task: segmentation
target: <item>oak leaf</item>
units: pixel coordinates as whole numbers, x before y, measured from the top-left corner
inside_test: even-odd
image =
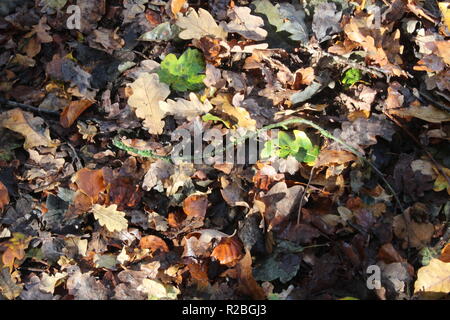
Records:
[[[179,17],[177,23],[176,23],[180,28],[184,29],[179,35],[180,38],[185,40],[194,39],[198,40],[204,36],[212,35],[219,38],[226,39],[228,33],[220,26],[218,26],[214,19],[209,12],[199,7],[198,14],[194,9],[190,8],[185,17],[178,13]]]
[[[92,209],[95,219],[98,220],[101,226],[105,226],[110,232],[119,231],[125,230],[128,226],[128,222],[125,218],[125,213],[117,210],[117,205],[114,204],[107,207],[97,204],[92,207]]]
[[[160,108],[159,103],[167,98],[170,93],[170,89],[168,85],[159,81],[159,76],[156,74],[142,73],[136,81],[129,85],[133,92],[131,96],[128,99],[128,104],[134,109],[136,114],[139,118],[144,119],[144,127],[146,127],[151,134],[162,134],[165,123],[161,120],[164,118],[164,113]]]

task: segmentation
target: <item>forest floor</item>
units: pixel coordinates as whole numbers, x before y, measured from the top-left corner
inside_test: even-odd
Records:
[[[0,300],[145,299],[269,299],[273,300],[322,299],[448,299],[450,288],[450,144],[450,4],[445,1],[400,0],[367,1],[323,0],[283,1],[256,0],[160,1],[144,0],[12,0],[0,4]]]

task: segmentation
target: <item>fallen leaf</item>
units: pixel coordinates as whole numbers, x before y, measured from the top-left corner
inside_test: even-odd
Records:
[[[25,137],[24,149],[29,149],[40,146],[49,147],[55,147],[59,145],[59,142],[53,141],[50,137],[49,129],[44,130],[40,128],[44,122],[42,118],[34,117],[31,113],[25,112],[20,109],[13,109],[0,114],[0,126],[9,129],[18,133]]]
[[[229,266],[234,266],[243,256],[243,244],[239,241],[237,237],[233,236],[234,237],[226,237],[222,238],[218,245],[214,249],[211,254],[211,256],[218,260],[221,264]]]
[[[420,249],[430,243],[432,237],[434,232],[434,228],[433,224],[429,223],[418,223],[414,221],[410,221],[406,222],[405,214],[401,215],[394,216],[393,229],[395,234],[398,238],[402,239],[405,247],[409,243],[410,246]]]
[[[92,170],[87,168],[83,168],[74,175],[73,180],[77,185],[80,191],[81,191],[88,196],[95,202],[98,198],[99,194],[106,190],[106,183],[105,185],[103,170],[101,169],[96,170]]]
[[[253,276],[252,265],[252,258],[249,250],[246,250],[246,253],[243,259],[240,260],[236,267],[238,275],[239,283],[239,291],[251,297],[256,300],[262,300],[266,298],[266,295],[263,289],[256,281]]]
[[[180,292],[180,290],[174,286],[170,285],[166,285],[161,282],[157,280],[147,279],[143,279],[142,284],[136,289],[147,294],[148,296],[148,300],[175,300]]]
[[[129,85],[133,92],[131,96],[128,99],[128,104],[132,107],[139,118],[144,119],[144,125],[151,134],[162,134],[165,123],[161,120],[164,118],[164,113],[160,108],[159,103],[167,98],[170,93],[170,89],[168,85],[159,81],[159,76],[154,73],[142,73],[136,81]]]
[[[79,100],[77,101],[72,101],[69,105],[65,107],[61,114],[60,121],[61,125],[65,128],[68,128],[72,126],[72,125],[85,110],[92,106],[94,102],[89,100]]]
[[[182,16],[179,12],[178,19],[176,23],[180,28],[184,29],[179,35],[180,38],[185,40],[194,39],[198,40],[204,36],[211,35],[225,40],[227,36],[227,32],[223,30],[223,28],[217,25],[214,19],[209,12],[199,7],[198,14],[194,9],[190,8],[185,16]]]
[[[196,217],[205,217],[208,205],[208,197],[205,195],[191,195],[184,200],[183,205],[183,211],[187,214],[185,215]]]
[[[186,0],[171,0],[170,5],[171,10],[175,17],[177,15],[185,5],[186,4]]]
[[[152,252],[155,252],[159,250],[163,252],[167,252],[170,250],[169,249],[165,241],[159,237],[151,235],[149,235],[144,237],[140,239],[140,244],[141,249],[148,249]]]
[[[4,208],[8,205],[10,200],[8,191],[5,185],[0,181],[0,212],[2,212]]]
[[[105,226],[110,232],[119,231],[125,230],[128,226],[128,222],[125,218],[125,213],[117,210],[117,205],[114,204],[107,207],[97,204],[95,204],[92,209],[95,219],[98,220],[101,226]]]
[[[201,102],[195,93],[191,92],[189,96],[190,100],[186,100],[181,98],[176,98],[175,101],[170,99],[160,102],[160,108],[164,113],[164,115],[172,115],[179,119],[185,119],[189,121],[193,120],[197,116],[202,115],[210,111],[213,107],[208,100]]]
[[[414,294],[419,294],[422,296],[428,296],[432,299],[435,299],[446,294],[450,293],[450,264],[442,261],[438,259],[432,259],[428,265],[423,267],[418,270],[417,275],[417,279],[414,285]]]
[[[23,290],[21,285],[16,284],[16,281],[12,278],[8,268],[1,268],[0,271],[0,292],[2,296],[9,300],[13,300],[19,296]]]
[[[251,9],[247,7],[241,7],[235,6],[230,9],[228,15],[231,20],[226,26],[226,31],[239,33],[241,35],[245,38],[257,41],[260,41],[265,39],[267,35],[267,31],[260,27],[264,26],[264,22],[262,18],[250,14]]]

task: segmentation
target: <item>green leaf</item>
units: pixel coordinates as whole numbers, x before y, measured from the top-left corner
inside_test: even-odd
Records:
[[[294,138],[288,132],[280,131],[278,134],[278,138],[266,142],[264,147],[260,154],[262,158],[269,158],[275,156],[275,155],[281,158],[285,158],[291,155],[295,157],[297,161],[313,165],[319,154],[319,146],[314,146],[306,134],[303,131],[293,130]]]
[[[170,54],[162,61],[160,69],[157,73],[158,73],[160,81],[169,85],[175,90],[183,92],[186,91],[197,91],[205,87],[203,82],[205,75],[200,73],[204,72],[205,68],[205,63],[202,55],[200,51],[195,49],[187,49],[178,59],[174,54]]]
[[[202,116],[202,120],[205,122],[210,121],[217,121],[223,123],[227,128],[231,128],[231,126],[229,122],[224,120],[221,118],[217,116],[213,115],[209,113],[206,114]]]
[[[345,72],[343,77],[342,79],[342,83],[347,86],[351,86],[356,83],[362,79],[362,74],[360,70],[359,69],[351,68]]]

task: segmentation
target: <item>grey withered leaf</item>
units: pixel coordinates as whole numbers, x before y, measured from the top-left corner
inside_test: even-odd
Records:
[[[342,12],[337,10],[335,3],[322,3],[316,7],[313,18],[312,29],[318,41],[321,42],[325,41],[331,38],[331,35],[337,33],[341,31],[340,22],[342,16]]]

